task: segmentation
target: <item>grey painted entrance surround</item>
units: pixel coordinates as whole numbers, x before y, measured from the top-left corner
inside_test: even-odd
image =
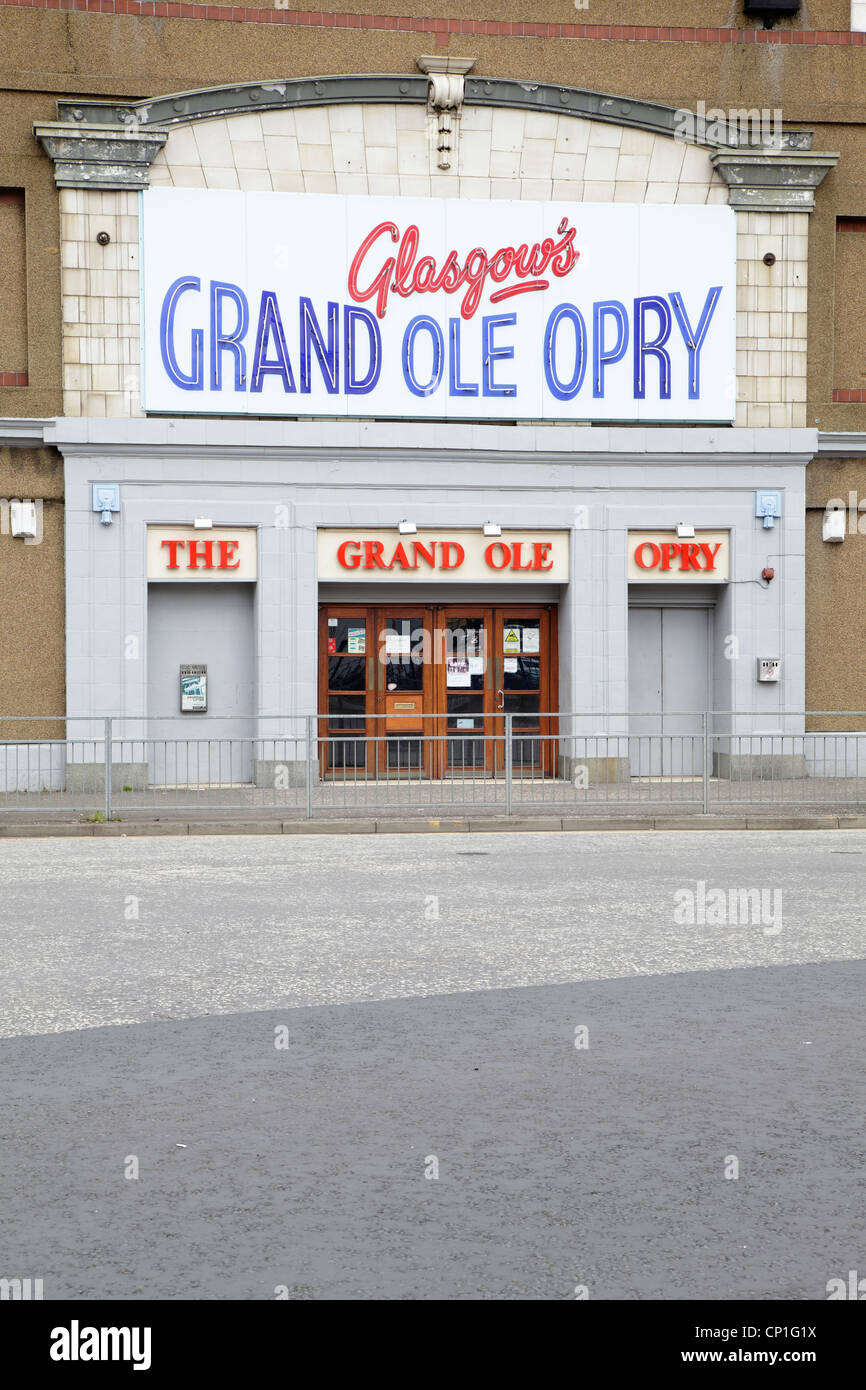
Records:
[[[217,525],[258,527],[259,575],[255,605],[255,735],[296,737],[301,757],[307,717],[316,711],[317,629],[316,528],[394,526],[407,514],[418,526],[479,528],[490,519],[507,528],[571,529],[571,580],[561,593],[559,609],[559,706],[564,737],[599,735],[622,737],[621,760],[628,755],[628,588],[625,552],[629,528],[673,528],[680,522],[731,530],[731,581],[719,596],[712,659],[712,708],[746,711],[733,731],[772,727],[800,733],[804,695],[804,468],[817,447],[814,430],[778,430],[516,426],[328,421],[135,420],[63,419],[45,431],[65,454],[67,494],[67,613],[70,634],[68,713],[93,721],[92,736],[99,737],[102,715],[122,716],[124,736],[143,736],[148,692],[147,660],[124,660],[126,638],[137,635],[146,655],[147,599],[144,532],[148,524],[187,524],[203,513]],[[120,483],[121,512],[107,528],[91,510],[91,484],[98,479]],[[770,533],[754,515],[756,487],[782,490],[783,516]],[[782,655],[784,678],[777,686],[755,683],[755,656]],[[740,659],[724,661],[716,648],[728,633],[738,636]],[[758,580],[772,550],[777,577],[769,589]]]

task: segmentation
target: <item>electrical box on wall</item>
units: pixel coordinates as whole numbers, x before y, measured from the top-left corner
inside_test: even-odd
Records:
[[[757,678],[759,682],[778,682],[780,679],[781,667],[781,660],[777,658],[757,658]]]
[[[10,518],[10,527],[13,538],[35,538],[37,534],[37,514],[36,503],[28,500],[22,501],[12,500],[9,508]]]
[[[824,542],[835,543],[844,542],[846,530],[846,513],[842,508],[825,510],[822,521],[822,538]]]
[[[780,518],[782,514],[781,499],[781,491],[768,492],[763,490],[755,493],[755,516],[763,519],[764,529],[774,529],[774,519]]]

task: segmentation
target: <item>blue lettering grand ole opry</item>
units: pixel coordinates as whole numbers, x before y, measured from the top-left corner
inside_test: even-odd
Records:
[[[161,235],[161,189],[145,195],[145,235],[159,251],[145,259],[145,395],[150,410],[189,409],[178,402],[198,393],[196,408],[222,413],[315,414],[325,407],[336,413],[477,418],[655,418],[731,419],[731,391],[723,389],[733,374],[735,257],[730,209],[721,207],[671,208],[572,205],[463,203],[459,216],[414,199],[389,199],[389,215],[369,224],[385,199],[309,196],[304,221],[283,206],[297,195],[230,193],[231,214],[206,242],[183,234],[168,245]],[[700,228],[707,251],[697,257],[678,261],[670,238],[657,234],[686,213],[685,238]],[[519,232],[508,245],[481,241],[493,208],[501,223],[503,206],[512,212]]]

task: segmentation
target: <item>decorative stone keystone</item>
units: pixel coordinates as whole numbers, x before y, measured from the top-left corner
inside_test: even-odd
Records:
[[[839,153],[817,153],[787,149],[749,153],[739,150],[724,149],[710,155],[711,162],[729,187],[729,205],[739,211],[780,212],[813,212],[815,205],[815,190],[840,157]]]
[[[423,56],[416,59],[418,68],[429,76],[428,113],[436,119],[437,168],[448,171],[456,161],[458,124],[464,98],[464,78],[474,65],[475,59],[441,56]]]
[[[55,164],[55,186],[62,188],[98,188],[120,190],[134,190],[146,188],[149,182],[149,166],[166,141],[169,133],[167,129],[140,127],[136,122],[120,129],[117,125],[73,126],[64,122],[34,123],[34,134]]]

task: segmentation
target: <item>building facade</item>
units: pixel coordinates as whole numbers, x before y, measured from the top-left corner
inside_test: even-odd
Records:
[[[118,782],[137,788],[178,778],[172,738],[235,737],[225,780],[269,784],[277,766],[300,778],[310,717],[327,740],[321,775],[421,765],[426,773],[492,772],[506,751],[480,736],[511,714],[514,757],[542,774],[570,776],[578,763],[596,780],[701,772],[702,711],[715,711],[721,733],[804,733],[807,710],[844,710],[811,726],[864,729],[864,663],[839,660],[859,622],[861,445],[866,420],[859,311],[862,106],[857,6],[786,17],[777,26],[694,2],[691,29],[640,26],[599,1],[591,14],[491,21],[207,10],[167,6],[160,57],[129,69],[122,100],[95,82],[22,103],[31,126],[25,201],[26,364],[3,398],[17,446],[65,480],[63,624],[41,651],[46,671],[65,670],[65,711],[8,696],[10,713],[62,714],[95,740],[106,716],[122,722]],[[44,291],[45,337],[33,333],[30,212],[38,196],[56,236],[56,299]],[[75,16],[92,54],[111,32],[152,34],[146,5],[125,17]],[[809,772],[807,751],[765,755],[775,776]],[[739,744],[716,743],[712,772],[736,776]],[[160,80],[160,67],[209,75],[192,91]],[[30,339],[41,342],[40,381],[30,383]],[[280,63],[261,57],[262,33],[280,45]],[[192,41],[205,27],[216,45],[203,59]],[[678,743],[640,741],[648,733],[684,735]],[[832,101],[818,71],[833,59]],[[93,775],[57,765],[57,779]]]

